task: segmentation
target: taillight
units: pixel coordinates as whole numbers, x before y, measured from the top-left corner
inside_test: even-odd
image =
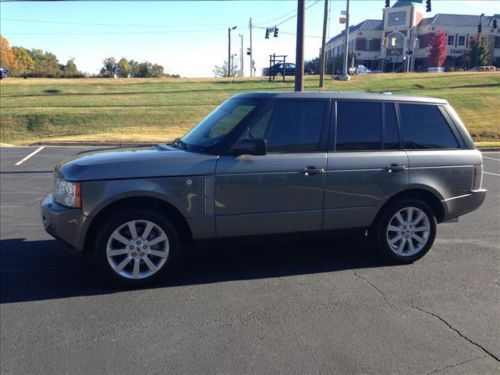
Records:
[[[473,170],[472,185],[471,190],[477,190],[481,189],[482,183],[482,179],[483,175],[482,170],[482,165],[473,165]]]

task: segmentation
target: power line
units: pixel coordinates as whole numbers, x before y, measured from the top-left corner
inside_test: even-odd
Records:
[[[298,16],[295,14],[277,24],[274,26],[278,26]],[[316,0],[314,3],[305,8],[305,10],[307,10],[309,9],[320,2],[320,0]]]
[[[179,25],[165,24],[143,24],[145,25],[137,24],[116,24],[96,23],[74,22],[59,21],[43,20],[29,19],[7,18],[3,18],[3,20],[18,22],[38,23],[51,24],[71,25],[90,26],[95,26],[118,27],[181,27],[225,27],[225,24],[194,24],[190,25],[186,24]],[[236,26],[244,26],[247,24],[240,24]]]

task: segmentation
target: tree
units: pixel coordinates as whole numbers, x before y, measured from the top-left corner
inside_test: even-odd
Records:
[[[82,77],[83,75],[77,68],[74,57],[72,58],[67,61],[66,65],[63,66],[64,77],[71,78],[73,78]]]
[[[304,65],[305,69],[311,69],[314,73],[315,74],[319,74],[321,69],[320,68],[321,63],[320,62],[320,58],[318,57],[314,58],[314,59],[306,61]],[[325,67],[327,66],[326,64]]]
[[[129,62],[126,58],[123,57],[119,60],[118,65],[118,73],[119,77],[126,78],[128,78],[131,73],[132,73],[131,66]]]
[[[45,52],[40,49],[32,49],[30,53],[35,63],[34,69],[31,75],[38,77],[60,77],[63,73],[58,61],[57,56],[49,52]]]
[[[100,74],[102,77],[111,78],[113,77],[117,70],[117,65],[116,61],[114,57],[108,57],[110,58],[106,58],[103,62],[103,66],[101,69]]]
[[[343,74],[344,55],[343,53],[336,56],[335,57],[333,63],[333,70],[332,74]],[[358,60],[356,54],[352,53],[350,53],[348,59],[348,70],[354,60],[354,66],[358,66]]]
[[[16,67],[16,60],[12,50],[8,42],[4,37],[0,35],[0,65],[8,68],[14,70]]]
[[[35,62],[29,50],[22,47],[16,47],[12,47],[12,51],[15,57],[16,63],[16,67],[15,72],[18,74],[27,75],[32,72],[35,68]]]
[[[471,49],[467,57],[467,64],[468,68],[472,68],[478,66],[483,66],[488,64],[489,57],[489,53],[488,48],[485,41],[483,40],[479,43],[475,40],[470,41],[470,47]]]
[[[429,62],[431,67],[442,67],[446,60],[447,54],[447,43],[446,36],[442,30],[438,30],[431,40],[430,43],[429,58]]]
[[[151,77],[159,77],[157,78],[164,76],[164,67],[158,64],[153,64],[152,68],[151,69]]]
[[[214,67],[212,71],[215,77],[227,77],[228,69],[228,64],[227,60],[224,60],[223,64],[214,66]],[[231,69],[231,76],[235,77],[238,73],[238,66],[233,60],[233,65]]]

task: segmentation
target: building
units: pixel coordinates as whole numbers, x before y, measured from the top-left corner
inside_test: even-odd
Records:
[[[466,52],[470,51],[470,42],[479,38],[488,44],[490,64],[500,67],[500,29],[494,26],[500,22],[500,13],[492,16],[478,15],[438,14],[430,18],[425,18],[421,5],[415,4],[408,0],[399,0],[392,7],[383,9],[383,20],[366,20],[349,28],[349,52],[356,55],[358,62],[373,70],[390,71],[405,71],[409,70],[424,71],[429,67],[429,48],[431,40],[438,30],[443,30],[447,38],[448,55],[445,66],[464,66]],[[326,50],[329,61],[333,61],[335,57],[343,54],[345,37],[345,31],[327,41]],[[481,23],[481,34],[477,28]]]

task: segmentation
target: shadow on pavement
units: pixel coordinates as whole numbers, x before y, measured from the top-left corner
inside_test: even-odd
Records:
[[[149,288],[156,288],[213,283],[236,280],[247,280],[332,272],[350,269],[368,268],[391,265],[377,258],[364,238],[350,236],[348,237],[329,237],[318,239],[280,240],[255,241],[236,244],[203,245],[188,251],[174,273],[165,280]],[[75,256],[70,253],[56,240],[36,241],[26,241],[22,239],[9,239],[0,241],[0,258],[1,262],[0,277],[0,304],[71,297],[108,294],[125,290],[111,284],[99,275],[88,257]]]

